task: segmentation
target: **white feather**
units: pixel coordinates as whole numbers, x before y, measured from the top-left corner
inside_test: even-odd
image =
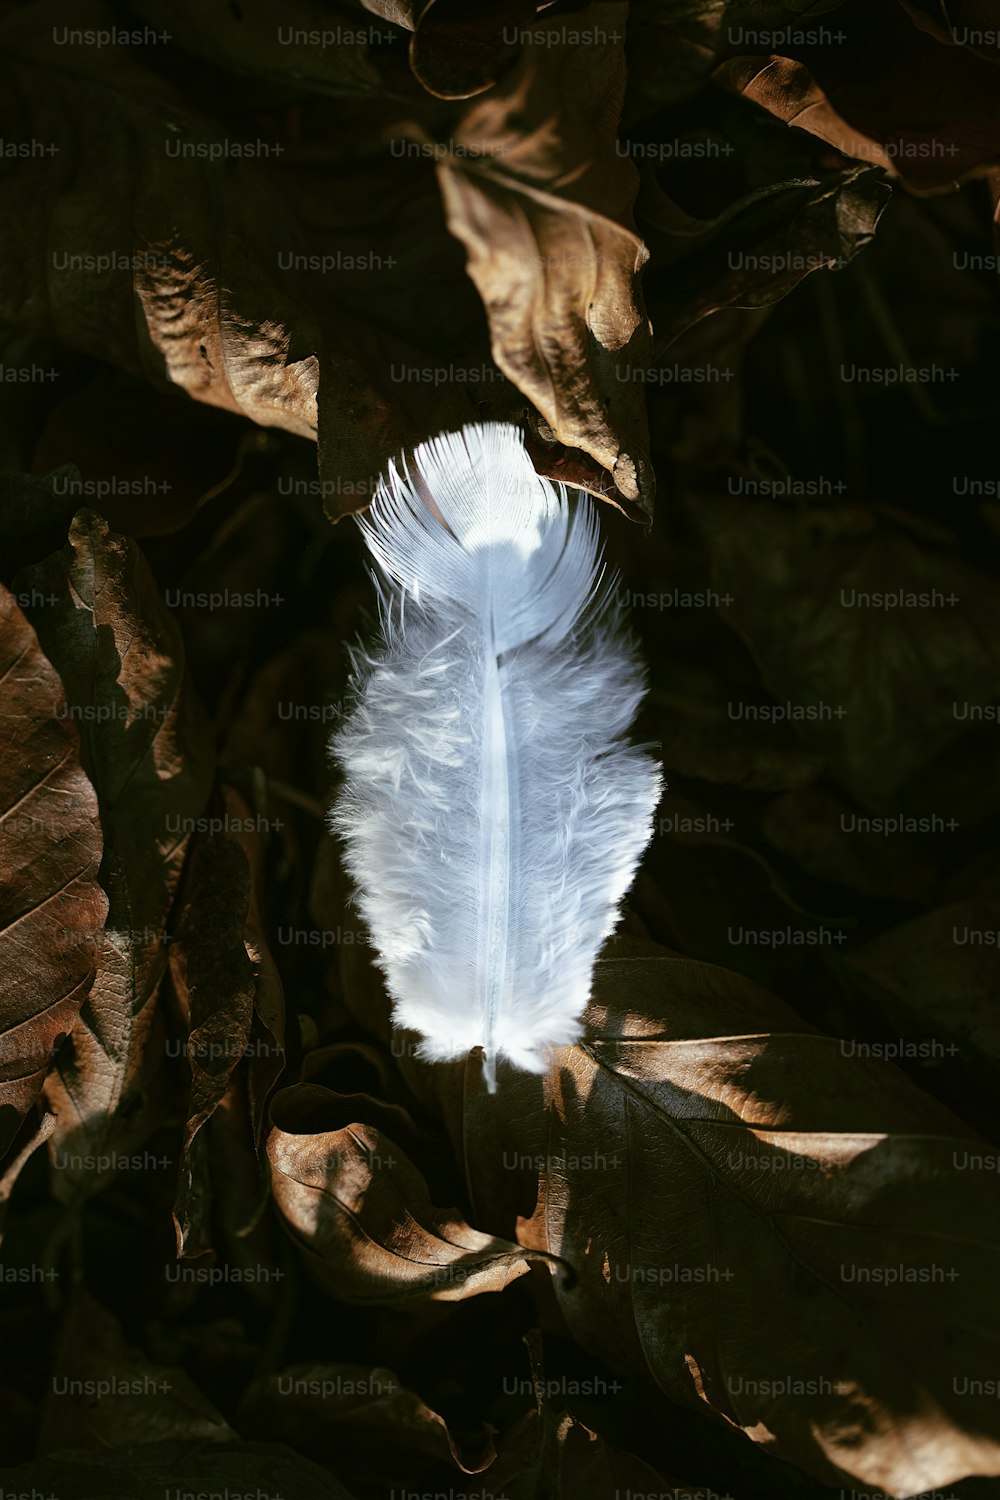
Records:
[[[549,1049],[578,1040],[595,958],[618,920],[618,910],[650,834],[662,783],[658,763],[624,737],[646,688],[635,645],[622,626],[611,580],[604,582],[596,509],[584,494],[572,506],[564,489],[536,476],[517,428],[493,423],[442,436],[415,449],[413,477],[392,465],[360,527],[377,564],[382,640],[372,652],[354,655],[353,709],[330,742],[345,778],[330,814],[393,1000],[396,1024],[422,1033],[421,1056],[448,1060],[482,1047],[487,1086],[494,1091],[496,1055],[535,1073],[545,1069]]]

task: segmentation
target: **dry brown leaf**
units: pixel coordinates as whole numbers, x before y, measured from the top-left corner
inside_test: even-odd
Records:
[[[201,401],[319,442],[320,481],[334,515],[360,508],[389,456],[447,426],[473,419],[482,400],[500,417],[518,418],[524,402],[489,362],[481,309],[472,286],[459,289],[461,257],[445,230],[431,162],[395,161],[383,145],[374,179],[372,163],[348,164],[332,194],[328,164],[289,160],[283,120],[268,127],[224,124],[199,111],[132,49],[82,50],[67,71],[65,51],[33,14],[7,13],[0,26],[11,69],[9,134],[53,143],[53,154],[29,160],[3,180],[4,222],[19,229],[3,241],[9,268],[2,305],[4,315]],[[407,280],[414,276],[427,288],[448,284],[447,313],[429,332]],[[114,21],[99,0],[85,14],[70,6],[66,24],[99,28]],[[403,221],[386,226],[385,201],[405,190],[409,201]],[[368,267],[332,275],[329,266]]]
[[[611,474],[621,498],[651,514],[654,489],[642,384],[631,378],[633,366],[648,365],[652,343],[637,278],[648,254],[630,215],[639,178],[632,163],[615,153],[624,85],[625,4],[602,0],[575,13],[569,29],[564,16],[537,24],[537,40],[525,42],[516,66],[467,109],[454,133],[452,151],[437,164],[450,229],[466,246],[469,272],[487,308],[494,359],[508,377],[532,402],[544,420],[541,436],[587,454]],[[577,28],[599,33],[608,40],[583,46],[566,38]]]
[[[778,42],[771,54],[733,57],[714,70],[716,80],[758,104],[783,121],[811,132],[849,157],[882,166],[916,192],[943,192],[972,177],[982,176],[1000,163],[1000,114],[995,69],[969,49],[942,44],[930,30],[917,27],[900,4],[876,6],[851,3],[822,18],[822,28],[834,35],[834,42],[811,46],[803,44]]]
[[[647,280],[648,296],[656,311],[655,331],[660,360],[684,331],[708,315],[728,307],[751,309],[769,307],[788,295],[807,276],[849,263],[872,239],[891,193],[880,174],[868,168],[852,168],[818,178],[788,161],[785,178],[754,189],[733,200],[716,218],[700,219],[684,211],[663,192],[648,186],[645,193],[643,223],[654,259]]]
[[[395,1106],[380,1105],[366,1096],[339,1096],[315,1085],[303,1084],[278,1092],[271,1104],[272,1129],[266,1146],[275,1203],[311,1269],[334,1294],[345,1301],[390,1303],[425,1297],[454,1301],[486,1291],[499,1291],[526,1272],[535,1256],[512,1242],[473,1230],[456,1211],[434,1207],[423,1176],[395,1140],[414,1128],[405,1111]]]
[[[205,806],[213,772],[209,725],[186,680],[181,636],[135,543],[109,532],[104,520],[84,510],[74,520],[67,548],[19,574],[17,586],[48,602],[30,611],[44,649],[60,674],[72,711],[81,724],[81,760],[98,793],[105,840],[101,877],[111,903],[103,933],[94,937],[98,966],[96,982],[46,1084],[46,1098],[59,1123],[50,1143],[57,1195],[66,1201],[91,1192],[114,1171],[115,1159],[139,1141],[150,1126],[146,1108],[165,1054],[165,1038],[155,999],[167,963],[168,918],[190,835]]]
[[[494,1098],[485,1093],[478,1054],[453,1067],[404,1066],[425,1100],[443,1111],[458,1154],[476,1165],[469,1183],[477,1222],[568,1261],[576,1276],[556,1283],[559,1302],[572,1332],[587,1349],[653,1378],[669,1398],[720,1417],[827,1483],[861,1483],[903,1497],[970,1475],[1000,1473],[1000,1434],[989,1379],[996,1365],[1000,1318],[991,1290],[1000,1246],[1000,1204],[988,1168],[956,1172],[954,1156],[983,1147],[973,1133],[890,1065],[853,1055],[834,1038],[815,1033],[774,997],[732,972],[653,951],[649,957],[599,962],[585,1043],[562,1051],[544,1081],[504,1068]]]
[[[80,763],[80,737],[56,670],[45,657],[15,595],[0,586],[0,959],[0,1153],[5,1150],[43,1087],[58,1040],[71,1031],[96,974],[97,937],[107,913],[107,899],[96,878],[103,848],[96,793]],[[34,600],[30,590],[19,595],[27,608]],[[46,596],[39,594],[33,602],[46,608]]]

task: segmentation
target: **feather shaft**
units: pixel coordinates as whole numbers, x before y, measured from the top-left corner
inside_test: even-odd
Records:
[[[479,945],[480,965],[477,989],[484,995],[484,1069],[491,1092],[495,1085],[496,1036],[507,972],[507,952],[513,913],[511,909],[511,869],[518,862],[512,836],[517,823],[511,805],[511,787],[516,784],[516,769],[511,766],[513,755],[506,730],[500,667],[495,654],[495,636],[492,630],[484,661],[484,767],[481,808],[484,850],[482,862],[485,888],[480,907],[483,914],[484,941]]]

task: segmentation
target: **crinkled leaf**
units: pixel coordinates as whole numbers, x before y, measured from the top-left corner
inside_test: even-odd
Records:
[[[621,497],[651,513],[653,487],[642,385],[626,379],[631,365],[648,363],[651,342],[637,278],[648,254],[630,216],[637,180],[633,165],[616,154],[616,130],[624,88],[625,5],[603,0],[575,13],[572,28],[561,15],[551,36],[540,21],[537,40],[525,43],[516,66],[467,110],[454,134],[455,151],[437,164],[450,229],[467,248],[468,270],[488,311],[494,359],[511,381],[532,401],[544,420],[543,436],[589,455],[611,474]],[[569,39],[580,27],[604,39],[583,45]]]
[[[96,879],[103,842],[95,791],[80,763],[80,737],[56,669],[50,664],[18,603],[47,605],[44,595],[14,594],[0,586],[0,976],[0,1152],[5,1150],[43,1087],[57,1043],[71,1030],[95,978],[97,938],[107,911],[107,899]]]
[[[56,154],[29,159],[4,179],[4,222],[20,226],[5,246],[9,269],[0,313],[210,404],[319,441],[320,465],[335,514],[358,507],[389,455],[453,422],[468,420],[484,398],[498,415],[517,417],[524,403],[489,361],[481,310],[472,287],[457,289],[461,257],[445,229],[430,162],[394,161],[386,144],[378,152],[380,184],[372,182],[372,167],[347,163],[337,193],[329,192],[329,173],[293,156],[280,130],[252,132],[196,112],[151,65],[156,50],[79,49],[68,71],[65,51],[32,14],[8,12],[0,31],[19,70],[12,78],[9,133],[54,143]],[[429,333],[407,282],[416,275],[428,285],[450,281],[446,315]],[[406,183],[409,211],[402,222],[386,227],[383,202]],[[90,16],[72,8],[67,25],[108,24],[108,15],[95,0]],[[298,255],[306,269],[287,269]]]
[[[270,1108],[273,1126],[266,1145],[275,1204],[312,1270],[333,1294],[346,1301],[389,1303],[424,1297],[455,1301],[487,1291],[499,1291],[526,1272],[535,1256],[508,1240],[472,1230],[457,1211],[439,1209],[432,1203],[426,1181],[394,1139],[413,1125],[399,1107],[381,1106],[364,1096],[344,1097],[313,1085],[299,1085],[277,1093]],[[359,1111],[379,1124],[366,1123],[356,1117]]]
[[[901,5],[891,3],[876,7],[854,0],[817,24],[837,37],[815,46],[777,41],[770,55],[742,55],[721,64],[714,77],[791,125],[806,129],[850,157],[883,166],[916,191],[945,191],[972,176],[981,176],[1000,163],[1000,106],[995,69],[970,50],[941,44],[935,36],[913,24]]]
[[[835,1038],[813,1032],[782,1004],[750,982],[712,965],[655,956],[599,962],[585,1043],[561,1051],[544,1081],[504,1068],[492,1099],[477,1080],[480,1058],[447,1068],[405,1064],[414,1083],[443,1109],[458,1150],[467,1141],[477,1222],[517,1235],[522,1244],[563,1256],[577,1275],[556,1285],[563,1313],[578,1340],[611,1361],[650,1375],[672,1399],[718,1415],[829,1484],[859,1483],[906,1496],[976,1473],[1000,1474],[1000,1433],[989,1383],[1000,1333],[991,1287],[1000,1246],[1000,1205],[988,1170],[955,1172],[955,1155],[981,1145],[971,1131],[889,1065],[850,1055]]]
[[[629,41],[629,85],[631,114],[648,114],[651,103],[674,105],[684,103],[706,85],[719,58],[740,44],[746,31],[794,36],[824,17],[837,21],[835,13],[846,0],[634,0],[630,8]]]
[[[665,346],[698,319],[727,306],[750,308],[769,306],[787,296],[808,274],[846,264],[871,240],[891,192],[874,170],[862,168],[821,179],[810,177],[775,182],[733,201],[716,219],[701,221],[661,195],[646,203],[643,222],[655,258],[648,294],[657,314],[655,326],[658,346]]]
[[[57,1193],[66,1200],[91,1191],[114,1169],[113,1158],[147,1131],[146,1105],[165,1052],[165,1040],[155,998],[166,967],[167,924],[190,833],[205,804],[212,774],[210,729],[186,679],[180,634],[136,545],[110,532],[102,518],[83,510],[74,520],[67,548],[20,574],[17,586],[45,600],[30,612],[44,649],[58,671],[71,709],[81,726],[81,759],[98,795],[105,839],[101,878],[110,902],[105,930],[94,937],[98,975],[46,1087],[46,1098],[59,1123],[50,1143]]]

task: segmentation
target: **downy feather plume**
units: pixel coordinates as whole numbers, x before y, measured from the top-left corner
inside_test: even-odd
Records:
[[[578,1040],[596,955],[618,921],[618,908],[650,836],[662,782],[658,763],[624,738],[645,690],[641,664],[604,571],[595,506],[536,476],[517,427],[490,423],[439,437],[416,448],[411,472],[390,467],[360,525],[376,564],[382,638],[373,651],[354,654],[353,705],[330,744],[345,777],[330,814],[394,1003],[395,1024],[422,1033],[419,1054],[430,1060],[454,1059],[480,1046],[487,1085],[494,1092],[497,1055],[532,1073],[545,1070],[548,1049]]]

